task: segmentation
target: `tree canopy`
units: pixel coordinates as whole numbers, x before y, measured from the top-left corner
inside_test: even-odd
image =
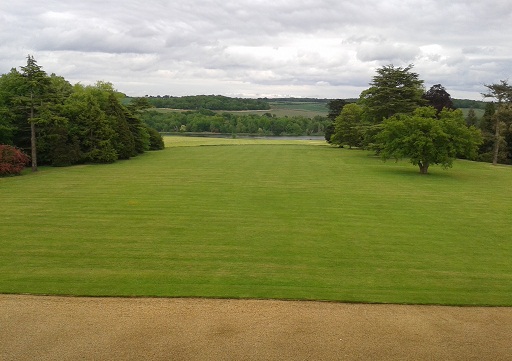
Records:
[[[454,109],[453,102],[450,95],[446,90],[441,84],[436,84],[431,87],[425,94],[424,92],[423,98],[427,101],[429,105],[435,108],[438,114],[445,108],[448,109]]]
[[[382,146],[381,155],[383,159],[396,158],[394,159],[409,158],[412,164],[418,165],[421,174],[427,174],[430,164],[439,164],[445,167],[451,167],[453,161],[457,156],[474,157],[481,141],[480,131],[473,127],[468,128],[465,124],[464,117],[460,110],[442,110],[437,116],[434,107],[419,107],[411,114],[397,114],[383,121],[383,129],[377,136]]]
[[[235,98],[218,95],[203,95],[176,97],[165,95],[166,96],[146,96],[145,98],[148,104],[157,108],[166,108],[179,109],[196,110],[200,109],[217,110],[230,110],[234,111],[247,110],[266,110],[270,109],[269,103],[264,99]]]
[[[362,92],[360,96],[359,103],[364,107],[367,120],[374,124],[377,124],[397,113],[412,113],[414,109],[426,103],[423,97],[424,90],[423,85],[423,80],[420,80],[418,73],[412,72],[413,64],[404,68],[388,65],[377,69],[377,73],[370,84],[370,88]]]
[[[331,143],[342,146],[346,145],[350,147],[358,147],[362,145],[363,133],[363,110],[359,105],[352,103],[344,106],[339,116],[335,120],[334,132],[331,138]]]

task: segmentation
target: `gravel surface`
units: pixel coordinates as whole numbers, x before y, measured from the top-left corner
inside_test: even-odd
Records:
[[[316,302],[249,300],[128,298],[89,298],[17,295],[0,295],[0,360],[249,360],[512,360],[512,308],[375,305]]]

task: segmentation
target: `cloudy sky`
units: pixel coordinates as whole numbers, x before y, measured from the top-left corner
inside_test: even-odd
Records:
[[[412,64],[427,88],[440,82],[454,98],[481,99],[480,93],[486,90],[484,84],[495,83],[512,75],[512,6],[508,0],[357,0],[122,0],[9,0],[0,2],[0,74],[25,64],[27,55],[32,54],[45,71],[63,76],[72,83],[91,84],[99,80],[111,82],[120,91],[132,96],[219,94],[230,96],[264,97],[285,96],[328,98],[358,97],[361,91],[367,88],[376,68],[390,64],[401,66]]]

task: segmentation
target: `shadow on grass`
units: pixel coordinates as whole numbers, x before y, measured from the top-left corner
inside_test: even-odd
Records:
[[[449,169],[444,169],[441,167],[436,167],[429,169],[428,174],[421,174],[418,167],[411,164],[410,166],[406,166],[402,163],[401,165],[396,165],[400,163],[389,164],[389,162],[381,162],[383,166],[375,167],[375,171],[381,173],[390,175],[394,174],[401,177],[405,176],[409,178],[428,179],[458,179],[457,175]]]

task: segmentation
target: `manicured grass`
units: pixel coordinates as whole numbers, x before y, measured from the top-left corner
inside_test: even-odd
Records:
[[[0,179],[0,292],[116,296],[178,296],[313,299],[359,302],[482,305],[512,305],[512,229],[510,219],[512,212],[512,168],[458,160],[449,171],[432,166],[427,176],[421,176],[415,167],[406,162],[382,162],[370,153],[332,148],[319,143],[229,139],[167,138],[167,149],[109,165],[88,165],[65,168],[42,168],[39,173]]]

